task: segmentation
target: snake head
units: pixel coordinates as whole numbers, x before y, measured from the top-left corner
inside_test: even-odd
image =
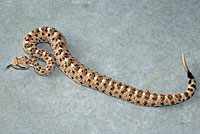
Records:
[[[14,59],[11,63],[11,64],[6,67],[9,68],[11,66],[16,69],[28,69],[30,67],[30,63],[29,59],[25,56],[22,56],[18,57],[14,58]]]

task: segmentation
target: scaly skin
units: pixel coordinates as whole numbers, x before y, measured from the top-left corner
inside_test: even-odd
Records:
[[[62,71],[73,80],[78,83],[83,85],[97,90],[109,95],[135,104],[147,106],[167,106],[176,104],[184,101],[190,98],[195,93],[196,83],[194,77],[188,68],[186,64],[184,54],[183,56],[183,60],[185,68],[187,73],[188,81],[188,86],[187,90],[183,93],[177,94],[164,94],[152,93],[147,90],[143,90],[137,89],[131,86],[121,83],[86,67],[78,62],[69,52],[67,48],[67,44],[64,36],[60,32],[53,28],[49,27],[43,27],[39,28],[35,28],[25,36],[23,43],[23,47],[25,52],[33,58],[27,58],[26,56],[22,56],[13,60],[11,64],[14,68],[21,69],[26,69],[32,66],[34,67],[36,72],[41,75],[47,75],[51,73],[54,69],[56,63]],[[49,42],[53,51],[53,54],[51,54],[47,51],[37,47],[37,44],[41,42]],[[46,67],[41,67],[35,58],[41,59],[46,63]]]

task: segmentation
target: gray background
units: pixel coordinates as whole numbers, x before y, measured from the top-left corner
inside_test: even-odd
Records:
[[[33,0],[27,1],[1,0],[0,3],[0,71],[0,134],[26,134],[30,133],[37,134],[53,134],[57,133],[84,134],[137,133],[161,133],[165,134],[170,133],[174,134],[181,133],[185,134],[190,133],[197,134],[200,130],[200,93],[199,89],[200,63],[200,0],[163,0],[159,1],[155,0],[150,1],[138,0],[72,0],[68,1],[60,0]],[[156,108],[139,106],[108,96],[94,90],[82,86],[74,82],[66,76],[57,68],[52,75],[45,77],[40,76],[36,74],[33,68],[26,70],[17,70],[13,69],[5,70],[5,66],[9,64],[15,56],[20,56],[25,54],[22,48],[22,42],[25,35],[34,28],[41,26],[51,26],[56,28],[63,33],[67,40],[68,44],[68,48],[72,55],[76,58],[83,64],[110,77],[141,89],[147,89],[154,92],[165,93],[179,93],[185,91],[187,84],[186,74],[183,67],[181,57],[181,53],[185,54],[187,62],[197,81],[197,90],[193,97],[186,102],[173,106]],[[50,46],[41,44],[40,47],[51,51]]]

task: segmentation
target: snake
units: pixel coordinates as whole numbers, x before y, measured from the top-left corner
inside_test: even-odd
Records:
[[[24,37],[23,44],[23,50],[31,57],[23,56],[15,57],[11,63],[7,68],[12,67],[16,69],[28,69],[29,67],[33,67],[36,73],[40,75],[50,75],[54,70],[56,65],[70,78],[76,82],[82,85],[96,90],[102,92],[107,95],[127,101],[134,104],[145,106],[151,106],[155,107],[175,105],[189,99],[191,97],[192,97],[196,89],[196,82],[194,77],[187,66],[184,54],[182,54],[182,58],[185,70],[186,70],[188,81],[188,86],[185,92],[177,94],[164,94],[151,92],[148,90],[141,90],[113,79],[104,75],[85,66],[78,61],[72,56],[67,48],[67,43],[65,38],[60,31],[52,27],[42,26],[44,27],[39,27],[32,30]],[[36,46],[38,44],[44,42],[49,43],[52,49],[52,53],[51,53]],[[43,68],[37,60],[41,60],[45,62],[45,66]]]

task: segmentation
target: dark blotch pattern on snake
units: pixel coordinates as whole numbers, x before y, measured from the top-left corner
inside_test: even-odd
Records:
[[[34,67],[36,72],[41,75],[49,75],[54,70],[56,63],[60,69],[68,76],[73,80],[78,83],[83,85],[97,90],[106,94],[135,104],[147,106],[164,106],[173,105],[184,101],[190,98],[194,94],[196,86],[195,85],[196,83],[193,75],[189,70],[185,61],[184,55],[182,55],[183,59],[184,66],[186,70],[188,79],[188,87],[186,91],[182,93],[178,94],[165,94],[153,93],[147,90],[141,90],[115,80],[88,68],[78,62],[69,52],[67,48],[67,44],[64,36],[59,31],[54,28],[50,27],[39,27],[41,28],[36,28],[29,32],[25,37],[23,43],[23,47],[25,51],[31,58],[25,56],[17,57],[13,60],[10,66],[12,66],[17,69],[26,69],[30,67],[30,66]],[[51,46],[53,52],[52,54],[47,51],[37,47],[37,44],[42,42],[48,42]],[[46,67],[41,67],[39,63],[37,62],[36,58],[43,60],[46,63]]]

